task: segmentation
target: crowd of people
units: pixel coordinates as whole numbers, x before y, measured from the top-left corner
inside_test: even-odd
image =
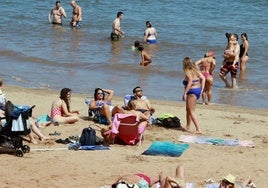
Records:
[[[199,121],[195,112],[198,99],[202,97],[202,104],[210,105],[212,102],[212,91],[213,87],[214,73],[216,66],[216,59],[213,51],[209,51],[205,53],[204,57],[194,62],[190,57],[186,57],[182,60],[182,64],[184,73],[182,100],[186,102],[186,121],[185,130],[191,133],[191,122],[195,127],[194,134],[202,134]],[[126,107],[117,105],[113,106],[112,101],[114,94],[114,90],[108,89],[96,88],[94,92],[94,98],[89,104],[88,108],[95,113],[99,113],[100,117],[106,119],[105,123],[108,127],[112,125],[112,117],[117,113],[133,114],[137,116],[141,122],[146,121],[149,126],[150,122],[150,118],[156,109],[152,107],[148,99],[143,97],[143,91],[139,85],[132,90],[133,98],[128,103]],[[249,48],[248,37],[246,33],[241,34],[242,45],[238,44],[238,35],[234,34],[226,33],[227,45],[223,55],[223,59],[220,69],[219,77],[221,78],[227,88],[231,88],[235,89],[237,87],[236,78],[239,67],[241,71],[245,71],[247,62],[249,58],[248,53]],[[57,126],[61,124],[73,124],[79,121],[79,110],[71,110],[71,88],[64,88],[60,91],[60,95],[52,101],[50,116],[51,120],[50,124]],[[185,182],[184,167],[181,165],[177,165],[175,176],[165,176],[161,174],[156,178],[150,178],[143,174],[126,175],[119,178],[112,186],[116,187],[120,184],[125,184],[129,181],[136,184],[142,183],[146,180],[148,187],[158,182],[161,188],[170,188],[172,187],[185,188]],[[134,44],[134,49],[139,51],[141,55],[140,66],[148,66],[152,61],[151,57],[144,49],[144,44],[157,44],[157,31],[152,25],[151,21],[146,21],[146,28],[144,32],[144,37],[142,42],[136,40]],[[57,1],[54,8],[49,13],[48,18],[49,22],[55,25],[62,25],[62,18],[68,17],[64,9],[61,5],[61,1]],[[73,8],[72,17],[70,23],[71,27],[80,28],[82,23],[82,9],[75,0],[71,0],[70,4]],[[124,13],[120,11],[117,16],[112,25],[112,31],[110,36],[112,41],[119,41],[125,34],[120,27],[120,23],[123,18]],[[35,118],[31,117],[30,122],[32,132],[29,135],[30,142],[34,144],[38,144],[33,135],[34,132],[41,141],[50,139],[50,137],[44,136],[40,131],[38,123]],[[219,188],[242,188],[249,184],[251,180],[246,180],[241,186],[236,183],[235,178],[231,175],[227,175],[219,184]],[[6,97],[2,91],[3,80],[0,77],[0,117],[5,117],[5,107]],[[227,75],[230,71],[231,77],[231,85],[228,80]]]

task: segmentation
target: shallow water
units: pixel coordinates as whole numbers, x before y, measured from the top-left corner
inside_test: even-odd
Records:
[[[70,87],[74,92],[85,93],[92,93],[95,87],[112,88],[119,97],[129,94],[136,85],[142,86],[146,95],[151,98],[180,101],[183,90],[182,80],[183,76],[181,61],[186,55],[195,60],[200,59],[207,50],[215,50],[217,63],[213,95],[213,103],[268,109],[268,81],[267,70],[268,30],[267,26],[268,20],[268,4],[267,0],[249,1],[196,1],[156,1],[152,3],[146,0],[128,1],[123,2],[116,0],[112,2],[107,0],[99,1],[78,1],[83,9],[83,24],[82,29],[78,30],[71,29],[68,25],[71,17],[71,8],[68,1],[61,2],[69,18],[65,19],[62,27],[54,27],[47,22],[47,14],[54,5],[54,1],[33,1],[3,0],[1,15],[0,43],[0,58],[1,76],[4,77],[5,84],[16,85],[26,87],[59,90],[64,87]],[[246,75],[238,75],[237,81],[239,90],[226,89],[218,76],[219,69],[222,59],[222,53],[226,45],[225,31],[240,34],[245,31],[249,36],[250,52]],[[130,50],[135,40],[142,40],[146,20],[151,20],[158,33],[158,44],[144,47],[152,55],[153,61],[151,65],[145,68],[139,67],[140,56],[137,52]],[[121,23],[121,27],[127,35],[119,42],[111,42],[109,38],[111,30],[111,24],[117,12],[123,10],[124,18]]]

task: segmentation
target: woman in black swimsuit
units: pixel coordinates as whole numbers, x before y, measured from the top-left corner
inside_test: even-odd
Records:
[[[249,57],[248,56],[248,52],[249,46],[248,41],[248,37],[246,33],[242,33],[241,36],[242,44],[240,46],[240,52],[239,56],[240,60],[240,69],[241,71],[245,71],[246,69],[246,62],[247,62]]]

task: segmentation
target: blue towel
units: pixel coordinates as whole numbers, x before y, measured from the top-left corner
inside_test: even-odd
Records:
[[[214,145],[229,146],[237,146],[238,144],[238,140],[236,139],[221,139],[209,137],[205,137],[199,136],[201,137],[196,137],[196,138],[195,142],[199,144],[207,144]]]
[[[97,145],[94,145],[90,146],[80,146],[79,149],[82,150],[110,150],[110,147],[106,146]]]
[[[37,118],[37,122],[44,123],[51,121],[51,117],[50,119],[49,115],[45,114],[46,115],[41,115],[41,116]]]
[[[189,147],[189,144],[177,144],[170,142],[166,142],[154,141],[148,149],[141,154],[144,155],[162,155],[166,156],[177,157],[181,156],[184,151]]]

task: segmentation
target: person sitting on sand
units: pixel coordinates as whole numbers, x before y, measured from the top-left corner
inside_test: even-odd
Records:
[[[31,132],[28,134],[30,141],[30,143],[37,144],[37,142],[34,137],[33,133],[35,133],[41,141],[45,141],[51,139],[50,137],[44,136],[38,128],[38,127],[42,125],[38,123],[34,118],[30,117],[29,118]],[[5,117],[5,109],[6,101],[7,101],[4,93],[2,93],[2,90],[3,80],[0,76],[0,100],[1,98],[0,104],[1,108],[0,109],[0,117]],[[3,126],[5,125],[0,125]]]
[[[132,99],[134,103],[135,109],[136,111],[140,111],[141,112],[145,115],[146,115],[147,118],[150,118],[151,114],[152,114],[156,111],[155,110],[151,105],[148,99],[144,99],[142,98],[143,96],[142,90],[140,86],[138,86],[133,89],[133,91],[134,99]]]
[[[89,106],[89,109],[94,111],[94,110],[98,109],[100,114],[101,115],[102,115],[106,118],[108,126],[112,124],[111,116],[112,118],[112,108],[111,103],[113,96],[114,93],[113,90],[107,89],[96,88],[94,94],[94,100],[92,100]],[[105,94],[109,94],[106,96],[105,98]]]
[[[56,98],[52,103],[51,112],[51,121],[55,124],[53,125],[64,124],[70,124],[74,123],[78,121],[78,117],[79,113],[77,110],[71,111],[70,108],[71,90],[72,89],[67,88],[63,88],[60,93],[60,97]]]
[[[148,53],[144,51],[144,47],[140,45],[138,48],[138,49],[141,53],[141,59],[140,66],[147,66],[152,62],[151,58]]]

